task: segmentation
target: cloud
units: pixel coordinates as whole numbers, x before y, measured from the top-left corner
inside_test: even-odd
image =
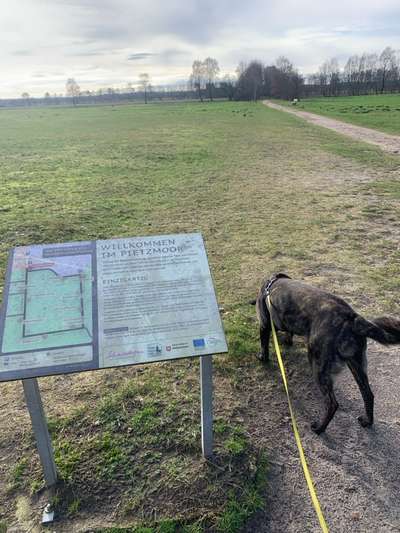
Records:
[[[142,52],[143,53],[138,53],[130,54],[127,59],[130,61],[138,61],[149,58],[156,55],[157,54],[152,53]]]
[[[11,55],[17,56],[21,56],[26,57],[24,56],[29,56],[33,53],[29,50],[26,50],[22,49],[20,50],[10,51]]]
[[[72,51],[67,54],[74,56],[79,57],[95,57],[102,56],[104,55],[106,51],[104,50],[88,50],[82,49],[84,50],[76,50],[78,51],[70,50]]]
[[[16,86],[18,95],[25,89],[31,93],[42,91],[46,78],[41,79],[39,86],[35,73],[48,72],[49,91],[64,91],[65,79],[51,73],[61,69],[66,77],[75,77],[83,89],[104,85],[125,84],[136,79],[144,63],[155,84],[183,79],[189,75],[193,60],[209,56],[218,58],[223,73],[233,72],[239,61],[257,58],[265,62],[272,62],[280,55],[286,55],[305,73],[313,71],[324,61],[331,57],[345,58],[356,53],[380,51],[386,46],[400,49],[400,2],[396,0],[339,0],[329,3],[312,0],[248,0],[246,4],[237,0],[170,0],[166,2],[158,0],[72,0],[22,0],[9,4],[0,19],[2,75],[0,79],[0,97],[8,95]]]

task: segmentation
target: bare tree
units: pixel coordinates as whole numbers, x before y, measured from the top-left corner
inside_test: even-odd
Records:
[[[284,56],[279,56],[276,61],[276,66],[282,73],[287,74],[291,74],[294,70],[293,65],[289,60],[289,59]]]
[[[73,105],[75,106],[77,102],[77,100],[80,94],[80,88],[78,84],[74,78],[69,78],[66,83],[66,94],[68,97],[72,97]]]
[[[318,72],[318,78],[319,84],[321,88],[322,94],[324,96],[326,96],[327,91],[328,79],[328,67],[327,62],[325,62],[319,67]]]
[[[21,96],[25,101],[28,106],[30,105],[30,96],[28,92],[23,92],[21,95]]]
[[[199,60],[195,60],[192,65],[192,72],[190,77],[190,81],[193,86],[197,91],[199,100],[203,102],[202,94],[202,90],[204,86],[205,80],[204,66],[203,62]]]
[[[226,96],[228,97],[229,101],[232,101],[235,93],[235,90],[237,81],[234,76],[228,74],[224,76],[224,77],[220,83],[220,88],[224,91]]]
[[[213,99],[213,89],[215,85],[215,82],[220,71],[218,63],[216,59],[207,56],[203,63],[203,67],[206,86],[209,92],[209,97],[212,102]]]
[[[271,86],[272,95],[289,100],[300,97],[301,88],[304,82],[303,78],[294,67],[292,63],[284,56],[280,56],[276,61],[276,67],[270,71],[272,75]]]
[[[309,85],[304,88],[304,93],[308,95],[334,95],[345,94],[356,95],[382,92],[389,91],[400,91],[400,52],[395,50],[390,47],[386,47],[379,56],[375,53],[364,53],[361,55],[353,55],[349,57],[342,71],[340,70],[336,59],[331,59],[323,63],[318,72],[308,77]]]
[[[235,70],[237,76],[239,79],[241,75],[246,71],[247,67],[248,66],[246,62],[242,61],[241,60]]]
[[[351,95],[356,95],[359,91],[358,80],[359,82],[359,71],[360,59],[358,55],[352,55],[348,60],[344,68],[344,73],[345,79],[349,86],[351,90]]]
[[[139,76],[139,85],[141,89],[144,93],[145,103],[146,105],[148,102],[148,94],[150,86],[150,77],[148,73],[141,73]]]
[[[320,84],[322,89],[323,95],[327,95],[327,93],[332,96],[337,94],[337,90],[338,84],[340,80],[340,70],[338,60],[335,58],[331,58],[323,63],[323,65],[319,68]],[[323,88],[326,87],[327,91]]]
[[[392,76],[397,72],[397,66],[396,55],[395,51],[390,47],[386,47],[382,52],[379,58],[381,78],[381,93],[383,93],[385,89],[386,80],[396,76]]]
[[[247,99],[256,101],[260,95],[262,89],[264,78],[264,68],[260,61],[252,61],[241,74],[238,81],[237,85],[238,95],[239,98]]]
[[[366,85],[369,90],[374,89],[376,93],[378,91],[377,80],[378,58],[377,53],[372,53],[370,54],[365,54],[365,81]]]

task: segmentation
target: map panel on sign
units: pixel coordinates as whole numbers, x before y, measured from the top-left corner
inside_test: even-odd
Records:
[[[177,235],[142,237],[49,245],[37,245],[15,248],[10,256],[0,321],[0,381],[157,361],[226,352],[227,348],[204,244],[201,234],[181,234]]]
[[[93,363],[93,292],[94,288],[92,268],[94,248],[92,243],[74,243],[54,246],[40,245],[15,249],[11,259],[2,320],[2,333],[0,357],[0,370],[18,371],[27,367],[37,368],[44,364],[51,371],[53,366],[65,366],[66,362],[72,365]],[[75,350],[75,346],[86,346],[91,349]]]

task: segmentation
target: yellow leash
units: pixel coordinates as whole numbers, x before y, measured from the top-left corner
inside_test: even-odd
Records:
[[[279,346],[275,328],[272,318],[271,309],[271,304],[269,295],[268,293],[267,297],[272,333],[275,350],[279,365],[285,389],[287,396],[292,425],[298,449],[303,470],[314,508],[318,517],[321,528],[324,533],[329,533],[329,530],[323,515],[315,489],[311,475],[308,468],[296,421],[290,398],[285,370]]]

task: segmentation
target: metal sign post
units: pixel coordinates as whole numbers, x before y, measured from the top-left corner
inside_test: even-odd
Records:
[[[10,253],[0,315],[0,382],[21,379],[47,487],[54,487],[58,480],[53,450],[36,378],[46,376],[178,359],[200,356],[201,419],[202,451],[205,459],[213,456],[213,408],[212,355],[228,351],[203,237],[200,233],[191,233],[50,244],[43,244],[15,247]],[[51,508],[45,506],[44,521],[51,521]]]
[[[51,487],[57,483],[57,473],[54,458],[54,454],[41,398],[37,380],[36,378],[22,380],[27,407],[29,412],[40,458],[43,469],[45,480],[47,487]]]
[[[213,414],[212,403],[213,399],[212,368],[212,355],[200,356],[200,373],[201,395],[201,422],[202,446],[203,456],[206,458],[211,458],[213,454],[213,432],[212,428],[213,424]]]

